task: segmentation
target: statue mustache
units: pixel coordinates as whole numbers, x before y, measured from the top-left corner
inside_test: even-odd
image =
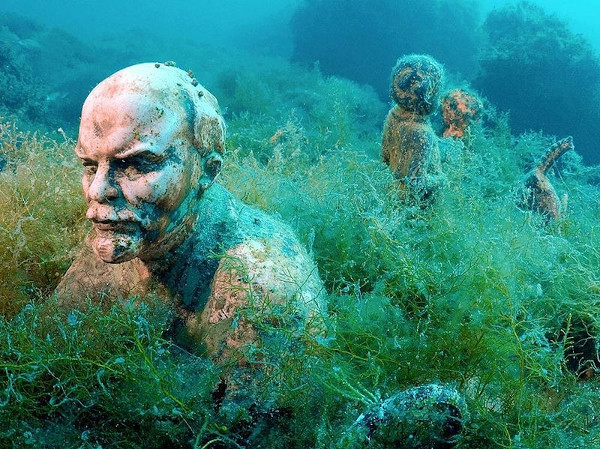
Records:
[[[90,204],[86,213],[86,218],[92,221],[103,222],[126,222],[137,223],[144,227],[148,221],[143,219],[135,212],[128,209],[123,209],[117,210],[111,207],[104,206],[100,204]]]

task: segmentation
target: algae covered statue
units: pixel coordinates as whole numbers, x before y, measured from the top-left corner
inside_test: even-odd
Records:
[[[444,124],[443,136],[458,139],[462,139],[468,137],[471,125],[476,122],[480,118],[483,108],[483,103],[476,94],[463,89],[453,89],[445,94],[441,100],[441,105],[442,117]]]
[[[382,142],[382,160],[390,167],[402,190],[407,189],[420,198],[424,199],[430,196],[441,181],[439,177],[440,167],[440,159],[437,139],[428,116],[434,111],[443,79],[443,67],[431,57],[426,55],[409,55],[399,59],[392,72],[390,95],[395,104],[388,114],[384,126]]]
[[[574,149],[573,138],[569,136],[555,143],[551,146],[542,160],[533,170],[526,175],[522,188],[522,194],[519,200],[519,206],[542,214],[548,222],[560,218],[561,214],[561,203],[555,190],[547,176],[548,169],[566,152]],[[566,195],[563,202],[562,209],[566,209]]]
[[[203,350],[215,361],[222,361],[238,374],[246,373],[234,379],[226,378],[227,388],[234,396],[249,389],[239,388],[252,383],[258,370],[235,371],[235,365],[243,368],[250,361],[238,349],[247,343],[268,344],[254,322],[243,313],[249,306],[257,309],[270,326],[287,326],[295,322],[299,329],[318,330],[323,319],[323,287],[314,264],[289,227],[267,215],[245,205],[214,181],[221,169],[224,152],[225,128],[216,99],[186,72],[166,64],[140,64],[123,69],[103,81],[90,94],[83,106],[76,154],[85,166],[82,178],[88,218],[94,225],[85,245],[57,288],[57,295],[65,308],[84,306],[88,299],[125,298],[155,292],[175,309],[177,328],[173,334],[177,343]],[[407,433],[391,431],[399,426],[415,436],[419,429],[424,430],[423,441],[458,438],[464,413],[462,404],[451,389],[446,387],[419,387],[399,394],[361,416],[349,433],[353,442],[362,447],[372,438],[394,441]],[[280,305],[285,316],[270,313]]]
[[[223,360],[244,344],[259,339],[253,327],[236,318],[236,313],[250,304],[265,309],[282,305],[295,309],[299,321],[310,319],[322,310],[322,285],[315,266],[289,227],[265,214],[243,204],[214,180],[220,172],[224,149],[225,127],[215,98],[188,73],[168,64],[148,63],[125,68],[103,81],[90,93],[83,106],[78,140],[75,151],[84,166],[82,181],[88,218],[94,224],[86,246],[76,259],[57,288],[58,297],[66,306],[77,305],[88,297],[128,297],[156,290],[169,298],[177,311],[178,335],[195,348],[202,348],[216,360]]]

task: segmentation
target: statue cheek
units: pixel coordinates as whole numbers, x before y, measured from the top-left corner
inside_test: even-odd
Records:
[[[119,183],[123,196],[128,204],[138,206],[142,203],[151,203],[156,201],[156,197],[157,187],[154,182],[146,177],[142,177],[134,180],[128,179],[121,179]]]
[[[184,176],[184,170],[179,170],[175,167],[170,167],[167,169],[150,173],[134,180],[123,180],[121,183],[123,194],[127,202],[135,206],[147,205],[145,207],[152,206],[159,210],[171,210],[177,208],[191,187],[189,177]]]
[[[156,201],[160,203],[163,209],[170,210],[179,206],[187,193],[192,187],[190,177],[183,167],[177,166],[173,166],[163,172],[161,177],[155,181],[155,187]]]
[[[189,189],[189,185],[181,178],[177,176],[163,176],[153,181],[149,190],[148,195],[144,200],[144,201],[155,204],[157,208],[166,211],[176,209],[183,200],[185,192]],[[174,175],[175,173],[170,174]]]

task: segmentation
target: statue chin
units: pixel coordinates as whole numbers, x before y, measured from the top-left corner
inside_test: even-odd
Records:
[[[107,263],[115,264],[125,262],[133,259],[138,256],[139,250],[139,240],[138,236],[127,235],[112,233],[108,233],[105,235],[98,234],[94,240],[92,245],[95,253],[102,260]]]

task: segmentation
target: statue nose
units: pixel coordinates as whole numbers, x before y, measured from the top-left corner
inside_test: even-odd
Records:
[[[118,191],[111,173],[110,167],[106,165],[99,165],[92,181],[88,189],[88,200],[93,200],[97,202],[102,203],[118,197]]]

